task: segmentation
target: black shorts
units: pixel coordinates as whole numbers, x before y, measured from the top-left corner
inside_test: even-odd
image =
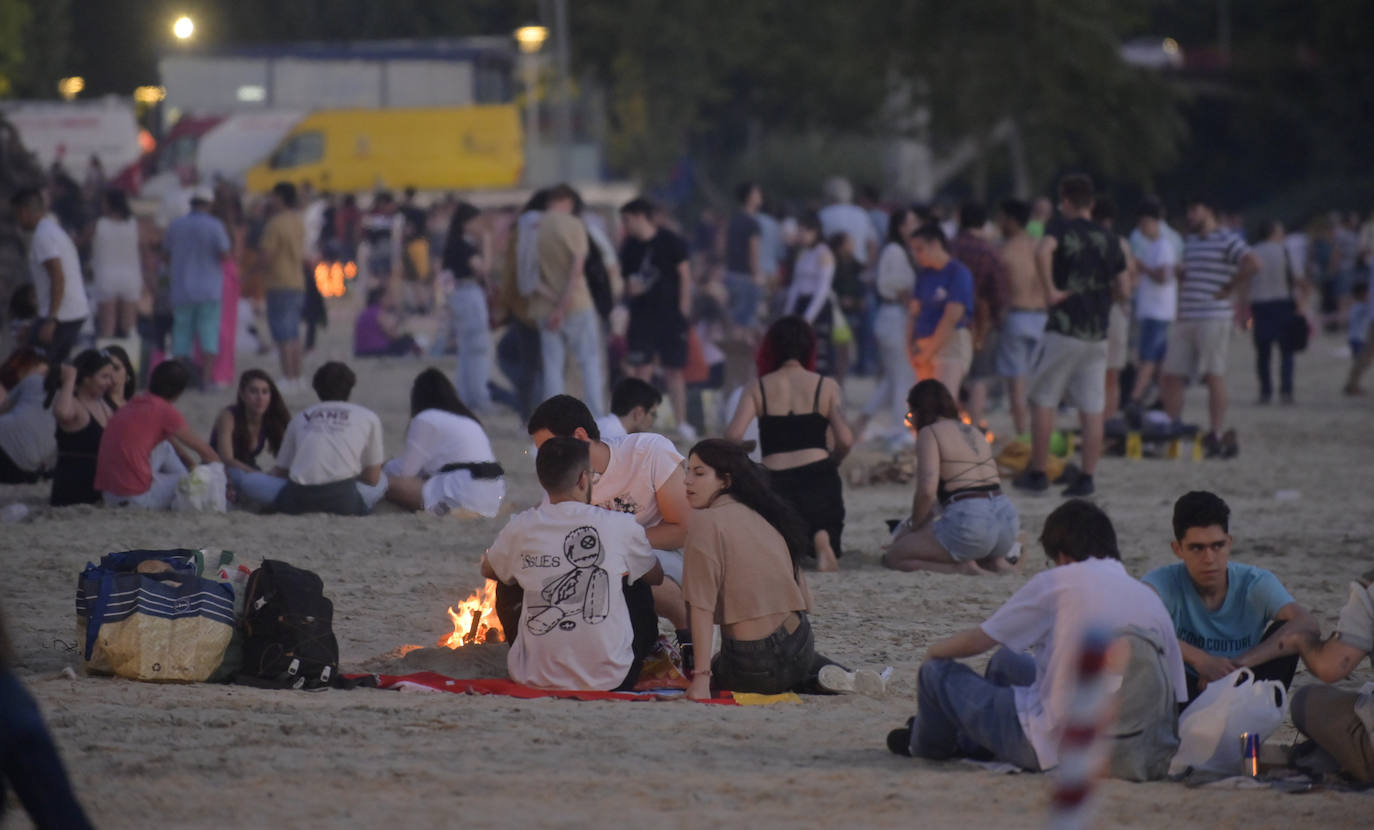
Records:
[[[688,323],[680,314],[648,313],[632,313],[627,333],[627,351],[626,362],[633,367],[652,364],[656,358],[661,368],[680,369],[686,366],[688,355]]]

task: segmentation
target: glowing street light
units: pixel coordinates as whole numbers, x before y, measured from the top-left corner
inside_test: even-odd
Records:
[[[148,85],[135,88],[133,95],[134,100],[139,103],[149,105],[158,103],[165,99],[166,95],[165,87],[159,86]]]
[[[542,47],[548,36],[549,32],[546,27],[538,25],[528,25],[519,28],[515,31],[514,35],[521,51],[527,54],[537,53]]]
[[[74,100],[77,95],[84,90],[84,78],[79,76],[73,76],[60,79],[57,85],[58,92],[63,99],[69,101]]]
[[[172,32],[177,39],[184,41],[189,39],[193,36],[195,29],[194,21],[188,16],[182,15],[176,19],[172,26]]]

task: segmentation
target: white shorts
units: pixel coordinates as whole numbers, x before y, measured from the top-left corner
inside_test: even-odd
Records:
[[[683,579],[684,557],[682,551],[678,550],[667,551],[654,549],[653,553],[662,567],[665,577],[681,586]]]
[[[489,518],[498,516],[505,494],[505,484],[504,477],[488,479],[473,479],[470,470],[462,469],[435,475],[426,480],[422,486],[422,497],[425,510],[436,515],[445,515],[451,512],[467,512]]]
[[[1183,320],[1175,322],[1169,329],[1166,350],[1161,373],[1189,378],[1225,375],[1229,350],[1229,340],[1232,324],[1231,319],[1211,319],[1207,320]]]
[[[1028,397],[1033,406],[1056,409],[1066,398],[1083,414],[1097,414],[1103,412],[1105,404],[1105,374],[1107,366],[1107,341],[1087,341],[1051,332],[1046,332],[1033,359]]]
[[[1128,362],[1129,352],[1128,346],[1130,325],[1129,316],[1119,303],[1113,303],[1110,309],[1107,333],[1107,369],[1118,370],[1124,369]]]
[[[94,274],[93,293],[97,302],[105,302],[115,300],[121,300],[132,303],[138,302],[141,296],[143,287],[142,275],[137,272],[117,271],[101,271]]]

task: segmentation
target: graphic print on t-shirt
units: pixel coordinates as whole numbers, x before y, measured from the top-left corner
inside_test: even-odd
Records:
[[[621,494],[610,500],[601,503],[597,505],[600,508],[616,512],[625,513],[632,515],[637,515],[639,511],[639,505],[630,494]]]
[[[609,616],[610,592],[609,572],[600,567],[606,556],[597,530],[590,526],[582,526],[572,531],[565,537],[562,548],[565,560],[572,566],[571,570],[546,582],[539,595],[544,605],[530,605],[527,627],[534,636],[544,635],[556,627],[569,632],[576,627],[578,618],[590,625],[600,623]]]

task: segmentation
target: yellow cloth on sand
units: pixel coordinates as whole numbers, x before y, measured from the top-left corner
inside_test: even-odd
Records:
[[[773,695],[741,692],[733,692],[732,696],[735,702],[740,705],[771,705],[785,703],[801,703],[801,699],[798,694],[791,692]]]

